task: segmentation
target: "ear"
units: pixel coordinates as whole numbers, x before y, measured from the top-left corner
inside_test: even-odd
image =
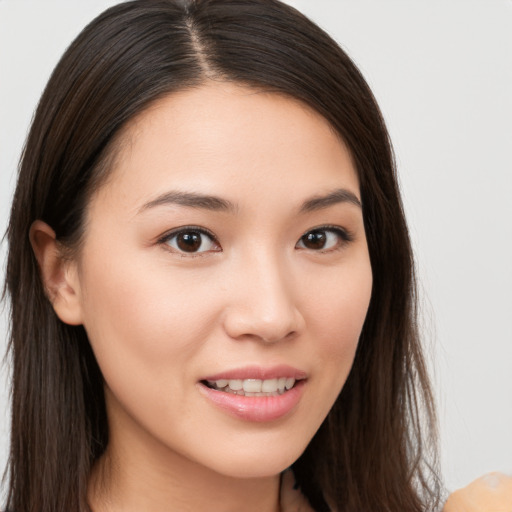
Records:
[[[78,325],[82,324],[82,313],[80,297],[80,288],[76,263],[64,257],[62,250],[57,242],[55,233],[51,227],[43,221],[37,220],[31,226],[29,236],[34,253],[39,266],[41,278],[48,297],[57,315],[65,324]]]

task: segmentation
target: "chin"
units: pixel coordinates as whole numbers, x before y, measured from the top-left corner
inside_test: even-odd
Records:
[[[255,445],[252,450],[244,450],[243,453],[233,450],[221,459],[217,458],[208,465],[218,473],[227,476],[237,478],[268,478],[279,474],[288,468],[300,457],[306,447],[301,445],[300,449],[293,447],[286,448],[282,446],[269,447],[272,445],[267,445],[266,449],[258,449]]]

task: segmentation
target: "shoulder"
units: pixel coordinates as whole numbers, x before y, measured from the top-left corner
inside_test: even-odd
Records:
[[[442,512],[512,512],[512,477],[499,473],[490,473],[479,478],[467,486],[457,491],[450,495]]]

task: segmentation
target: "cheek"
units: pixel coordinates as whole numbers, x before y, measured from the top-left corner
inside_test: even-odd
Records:
[[[372,274],[369,259],[361,258],[357,263],[342,269],[338,275],[325,280],[322,284],[323,292],[315,294],[317,300],[311,300],[307,319],[316,347],[312,355],[315,365],[322,368],[322,387],[330,407],[341,390],[351,369],[363,325],[366,317],[372,290]]]
[[[109,265],[104,256],[97,264],[91,257],[88,261],[88,266],[84,271],[84,291],[83,298],[84,322],[91,344],[105,376],[121,367],[125,372],[129,366],[133,372],[146,372],[155,376],[160,371],[164,372],[164,363],[173,360],[177,365],[199,350],[210,332],[215,318],[215,301],[213,296],[199,280],[191,280],[189,276],[174,272],[168,268],[164,271],[158,266],[126,255],[117,258],[115,266]]]
[[[316,279],[315,293],[308,299],[309,303],[307,307],[308,323],[315,326],[315,330],[324,333],[321,337],[327,350],[332,351],[333,355],[339,352],[342,357],[346,345],[356,345],[366,316],[372,291],[372,272],[368,257],[360,257],[351,264],[340,268],[340,272],[327,274],[324,278],[320,277]]]

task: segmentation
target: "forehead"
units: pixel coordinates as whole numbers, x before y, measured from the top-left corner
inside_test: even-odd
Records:
[[[118,155],[108,183],[105,187],[110,194],[119,195],[139,205],[156,192],[166,189],[205,192],[225,197],[235,202],[251,193],[263,192],[265,197],[295,191],[297,195],[311,195],[313,187],[319,193],[339,187],[349,188],[359,196],[358,182],[350,154],[345,144],[323,117],[303,103],[285,96],[227,83],[213,83],[171,94],[158,100],[129,123],[121,135]]]

